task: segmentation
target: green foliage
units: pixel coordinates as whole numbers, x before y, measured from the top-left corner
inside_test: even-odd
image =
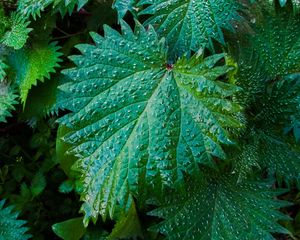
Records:
[[[11,116],[11,111],[14,110],[14,106],[13,105],[17,103],[16,99],[17,99],[18,95],[17,97],[16,92],[12,86],[4,82],[0,82],[0,122],[5,122],[7,117]]]
[[[86,230],[85,229],[82,222],[84,220],[81,218],[74,218],[76,219],[71,219],[60,223],[56,223],[56,224],[52,226],[54,232],[60,237],[65,240],[79,240],[84,234]]]
[[[217,79],[232,69],[226,66],[214,66],[224,55],[214,55],[208,58],[196,57],[189,60],[183,58],[169,68],[165,65],[166,57],[164,41],[159,41],[153,28],[146,30],[137,22],[134,34],[123,21],[122,36],[111,28],[105,27],[105,38],[92,34],[96,45],[81,45],[77,46],[84,55],[71,58],[77,64],[77,68],[64,72],[74,80],[59,87],[64,92],[63,107],[73,112],[59,121],[73,130],[65,139],[76,146],[70,152],[81,157],[77,164],[82,173],[85,190],[82,197],[85,201],[83,208],[87,219],[91,217],[96,218],[99,211],[105,218],[108,211],[112,218],[117,200],[125,207],[131,204],[131,194],[138,195],[142,194],[145,185],[154,185],[158,192],[165,185],[171,185],[182,177],[179,171],[195,172],[197,163],[212,164],[212,155],[224,159],[225,155],[219,143],[232,144],[227,128],[238,128],[242,126],[233,115],[242,109],[230,99],[238,89],[230,84]],[[85,166],[92,167],[95,174],[88,172]],[[95,207],[95,201],[100,198],[99,207]],[[107,191],[111,191],[110,196],[105,197]],[[101,156],[108,156],[101,160]]]
[[[134,12],[134,9],[138,1],[136,0],[115,0],[113,6],[117,11],[118,13],[119,18],[123,18],[128,11],[130,11]]]
[[[27,234],[28,228],[24,226],[26,222],[26,221],[21,220],[17,220],[19,213],[13,211],[13,207],[9,206],[10,207],[5,207],[4,204],[5,204],[5,200],[1,200],[3,201],[0,201],[0,239],[3,240],[25,240],[29,239],[32,235]]]
[[[7,66],[1,58],[0,61],[0,82],[2,82],[6,75],[5,70],[6,68],[7,70]]]
[[[25,107],[24,112],[22,115],[23,118],[34,118],[39,119],[48,115],[52,115],[56,113],[57,111],[56,103],[57,95],[57,89],[59,82],[59,75],[57,78],[53,78],[48,81],[43,82],[38,82],[36,86],[32,86],[31,90],[30,88],[30,93],[27,98]],[[34,105],[34,108],[30,107]]]
[[[300,67],[299,63],[300,49],[300,45],[299,18],[286,9],[279,12],[267,11],[264,7],[261,12],[265,15],[259,23],[254,25],[255,35],[248,38],[247,47],[241,49],[238,58],[239,70],[237,74],[237,85],[247,90],[238,95],[238,101],[245,106],[247,122],[247,130],[244,135],[244,141],[239,145],[246,145],[241,147],[240,155],[235,164],[242,175],[246,174],[252,171],[252,167],[267,168],[269,172],[274,172],[280,176],[284,176],[285,180],[298,180],[300,168],[299,147],[295,144],[294,140],[286,136],[282,136],[283,129],[288,126],[290,132],[295,127],[296,132],[297,125],[291,126],[291,120],[294,119],[294,125],[297,121],[300,108],[299,101],[300,92],[299,85],[300,77],[299,73]]]
[[[293,5],[294,7],[294,11],[297,12],[300,8],[300,1],[298,0],[292,0]],[[281,7],[282,7],[286,6],[289,1],[287,0],[279,0],[279,3]],[[274,2],[270,1],[271,4]]]
[[[160,0],[140,0],[139,5],[151,4],[138,14],[151,14],[153,16],[147,20],[145,24],[152,24],[153,26],[157,26],[157,31],[160,36],[164,36],[167,40],[172,55],[180,56],[190,50],[195,52],[206,47],[213,49],[213,39],[225,45],[224,35],[223,37],[222,29],[232,30],[234,29],[231,22],[240,18],[237,12],[241,7],[237,1],[231,0],[219,0],[207,1],[203,0],[199,1],[173,0],[168,1]]]
[[[287,233],[286,229],[276,223],[276,221],[286,219],[286,216],[281,213],[276,209],[286,206],[287,202],[275,200],[273,198],[282,193],[280,190],[269,190],[270,184],[262,182],[244,182],[240,184],[236,184],[237,179],[235,175],[218,175],[211,173],[205,176],[205,180],[193,180],[188,182],[187,189],[183,192],[166,196],[164,201],[159,208],[151,212],[150,214],[166,219],[152,229],[159,230],[167,236],[167,239],[180,239],[184,240],[193,239],[209,239],[213,240],[222,239],[274,239],[270,233],[275,232]]]
[[[46,186],[46,181],[44,176],[42,172],[37,172],[37,173],[34,177],[31,184],[31,187],[30,187],[33,197],[35,197],[42,193],[43,189],[44,190]]]
[[[128,212],[128,214],[124,214],[120,216],[110,235],[108,236],[108,240],[121,239],[128,239],[133,238],[142,237],[142,231],[139,219],[137,213],[136,208],[134,204],[132,204]]]
[[[25,105],[27,99],[28,93],[32,86],[36,85],[38,81],[44,82],[46,78],[50,78],[50,73],[55,72],[55,67],[59,67],[60,58],[61,54],[57,51],[60,49],[56,45],[56,43],[44,44],[46,43],[36,43],[29,49],[22,49],[9,56],[9,63],[13,69],[15,73],[15,82],[18,84],[20,92],[20,97],[23,104]]]
[[[300,0],[209,0],[8,0],[0,1],[0,199],[6,199],[15,208],[4,206],[4,201],[0,201],[0,240],[21,239],[45,240],[58,238],[70,240],[139,239],[156,240],[169,239],[258,240],[299,238],[300,145]]]
[[[15,49],[19,49],[23,47],[25,44],[27,40],[29,32],[33,29],[28,28],[29,22],[22,15],[18,14],[12,14],[7,24],[9,29],[5,33],[3,37],[2,35],[1,43],[9,47],[11,47]]]
[[[298,72],[300,67],[300,20],[298,16],[295,16],[286,9],[276,13],[270,13],[263,11],[264,17],[259,24],[255,24],[255,33],[251,40],[254,50],[257,54],[264,65],[264,69],[269,78],[273,79],[282,76],[286,74]]]
[[[78,10],[82,8],[89,0],[19,0],[18,3],[18,11],[22,13],[22,15],[26,16],[31,15],[35,18],[36,18],[36,16],[40,17],[42,12],[50,5],[52,5],[53,10],[56,11],[60,11],[62,15],[65,15],[67,12],[71,14],[76,5]]]

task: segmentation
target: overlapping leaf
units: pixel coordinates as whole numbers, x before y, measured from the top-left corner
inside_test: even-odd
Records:
[[[60,11],[62,15],[64,15],[68,12],[71,13],[77,5],[77,9],[81,9],[89,0],[19,0],[18,3],[18,11],[24,15],[24,16],[28,16],[31,15],[35,18],[37,17],[35,16],[40,16],[43,11],[49,6],[52,5],[54,10],[56,11]]]
[[[241,174],[250,170],[252,166],[259,167],[263,169],[267,168],[271,172],[284,177],[286,180],[299,179],[300,165],[299,151],[294,145],[294,141],[287,137],[282,137],[283,129],[287,127],[291,130],[291,121],[293,118],[296,123],[299,115],[300,84],[300,34],[299,30],[300,24],[299,18],[295,17],[287,7],[276,13],[273,10],[268,12],[264,10],[264,17],[262,22],[257,23],[254,29],[256,33],[250,39],[249,44],[245,46],[241,45],[241,54],[238,62],[239,66],[239,70],[237,76],[237,84],[245,90],[238,96],[238,100],[245,106],[248,124],[248,130],[243,137],[245,141],[241,140],[242,150],[239,156],[238,164]]]
[[[123,18],[128,11],[129,11],[133,12],[135,7],[138,0],[115,0],[113,4],[113,7],[117,10],[119,18]]]
[[[215,66],[224,56],[216,55],[206,58],[196,56],[189,60],[181,59],[174,66],[167,64],[166,46],[163,40],[159,41],[156,33],[151,26],[147,31],[137,22],[134,34],[126,23],[122,22],[122,35],[105,26],[105,38],[92,33],[95,45],[78,45],[83,55],[71,57],[78,67],[64,72],[73,80],[59,87],[63,93],[60,105],[72,111],[59,121],[74,130],[64,138],[74,146],[71,152],[80,158],[77,165],[82,172],[82,180],[84,184],[84,191],[82,198],[85,202],[83,206],[87,219],[97,217],[99,213],[105,217],[109,211],[112,217],[116,203],[126,208],[130,206],[132,193],[142,199],[147,192],[147,187],[152,186],[159,192],[165,185],[169,185],[181,179],[181,171],[193,172],[198,170],[198,164],[213,164],[213,157],[224,158],[225,156],[220,144],[232,144],[227,128],[240,128],[241,124],[235,119],[235,114],[240,111],[240,106],[234,103],[231,98],[238,88],[226,82],[225,74],[233,68],[221,65]],[[224,81],[218,80],[222,75]]]
[[[16,80],[15,80],[19,87],[21,100],[24,105],[27,98],[28,93],[32,86],[37,84],[37,81],[44,81],[44,79],[50,77],[50,73],[55,72],[54,68],[60,66],[57,64],[61,61],[60,59],[61,53],[58,52],[59,48],[55,43],[48,44],[42,43],[43,44],[37,43],[32,48],[28,49],[21,49],[15,52],[9,56],[9,64],[13,69],[16,76]]]
[[[288,219],[288,217],[279,212],[278,209],[287,205],[286,202],[280,201],[273,199],[282,192],[269,189],[270,184],[262,182],[245,182],[237,184],[237,180],[235,175],[229,175],[217,176],[211,174],[205,176],[205,181],[190,181],[186,193],[176,194],[166,196],[165,201],[158,209],[151,212],[150,214],[165,219],[164,221],[153,227],[153,230],[159,231],[166,235],[166,239],[175,240],[182,239],[180,240],[201,239],[205,240],[236,239],[248,240],[265,239],[274,239],[271,233],[279,232],[284,234],[289,232],[277,223],[278,220]]]
[[[248,133],[245,143],[241,142],[242,150],[236,155],[234,171],[238,173],[242,179],[243,178],[253,173],[253,167],[262,170],[267,169],[270,174],[274,174],[287,182],[300,179],[300,151],[299,147],[294,144],[287,141],[288,139],[272,132],[258,130]]]
[[[0,82],[0,122],[5,122],[7,117],[11,116],[11,111],[14,110],[14,105],[17,103],[16,98],[18,97],[15,90],[8,84],[4,82]]]
[[[0,59],[0,81],[1,83],[4,79],[6,75],[5,70],[8,66],[6,65],[2,59]]]
[[[145,24],[151,24],[155,26],[159,35],[166,38],[170,48],[171,55],[175,56],[179,56],[191,50],[196,52],[201,48],[208,47],[213,49],[213,39],[223,44],[225,43],[222,29],[225,29],[233,31],[232,22],[240,19],[238,12],[241,8],[238,2],[234,0],[211,0],[213,1],[200,0],[196,1],[192,0],[171,0],[167,1],[163,0],[141,0],[138,6],[151,4],[146,9],[139,13],[142,14],[149,14],[153,15]]]
[[[5,201],[3,200],[1,201],[0,202],[0,240],[26,240],[30,238],[31,236],[25,232],[29,231],[27,230],[29,229],[23,225],[27,222],[22,220],[17,220],[19,213],[13,211],[13,207],[9,206],[10,207],[4,207]]]
[[[267,75],[271,79],[293,73],[300,72],[300,18],[291,13],[287,7],[277,13],[263,12],[264,16],[262,22],[257,24],[254,27],[255,33],[251,40],[254,50],[258,55],[261,62],[264,66]]]

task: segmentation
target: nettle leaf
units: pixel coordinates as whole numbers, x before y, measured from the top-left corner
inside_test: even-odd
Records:
[[[287,183],[300,179],[300,161],[299,148],[294,144],[288,142],[286,138],[275,134],[271,132],[258,131],[247,132],[246,142],[240,142],[240,146],[241,150],[232,157],[234,165],[232,170],[239,175],[240,179],[244,179],[248,176],[252,174],[254,169],[267,170],[271,175],[275,174],[276,177],[282,179]]]
[[[136,5],[138,1],[139,0],[115,0],[113,4],[113,8],[115,8],[117,10],[119,18],[123,18],[128,11],[134,12],[135,7],[136,9]]]
[[[26,100],[26,104],[24,110],[22,114],[22,118],[28,118],[26,119],[33,118],[40,119],[46,116],[53,115],[58,112],[57,111],[56,103],[57,95],[57,89],[59,82],[59,78],[60,77],[56,76],[45,82],[44,83],[40,82],[37,83],[37,86],[33,86],[30,90]]]
[[[36,173],[32,180],[30,188],[31,192],[33,197],[35,197],[39,195],[43,192],[45,188],[47,183],[46,184],[46,179],[42,172],[40,171]]]
[[[10,85],[4,82],[0,82],[0,122],[6,122],[6,118],[12,115],[11,114],[10,112],[15,109],[13,105],[17,104],[17,100],[16,100],[18,96],[16,93],[15,89]]]
[[[17,4],[18,4],[18,11],[24,15],[25,16],[33,15],[34,20],[37,16],[40,17],[42,11],[43,12],[48,6],[52,5],[54,11],[60,11],[62,15],[65,15],[67,12],[72,13],[72,12],[77,5],[77,10],[81,9],[89,0],[19,0]]]
[[[300,180],[300,159],[299,148],[298,148],[292,144],[288,143],[286,139],[271,132],[261,131],[257,131],[249,135],[253,138],[252,145],[255,151],[247,154],[250,163],[255,161],[262,168],[268,168],[269,172],[274,173],[288,181],[293,180]]]
[[[6,45],[15,49],[19,49],[23,47],[27,41],[29,32],[33,29],[29,28],[28,27],[28,26],[30,22],[25,19],[23,15],[17,14],[12,14],[9,20],[9,29],[4,35],[0,41],[1,43]]]
[[[26,233],[29,229],[23,225],[27,222],[26,221],[20,220],[17,219],[19,214],[18,212],[14,212],[12,206],[6,207],[4,207],[5,201],[3,200],[1,201],[0,202],[0,240],[25,240],[30,239],[31,235]]]
[[[258,55],[261,62],[264,66],[267,75],[272,79],[283,76],[287,74],[299,72],[300,70],[300,18],[289,12],[288,8],[276,13],[277,14],[264,12],[264,17],[261,23],[254,26],[255,34],[251,39],[254,50]]]
[[[290,121],[291,116],[299,113],[300,109],[300,74],[291,74],[286,76],[274,83],[268,83],[266,88],[263,94],[257,96],[254,103],[251,104],[251,110],[249,110],[253,116],[252,123],[253,123],[260,128],[269,130],[280,127],[284,128]]]
[[[9,68],[8,67],[4,62],[3,59],[0,59],[0,81],[1,83],[4,79],[6,75],[5,69]]]
[[[220,144],[232,144],[227,128],[238,128],[242,126],[234,116],[242,109],[230,99],[239,89],[233,85],[226,82],[225,74],[233,68],[218,63],[223,59],[224,54],[216,55],[205,58],[196,56],[189,60],[183,58],[174,65],[167,65],[166,46],[163,40],[159,40],[151,25],[147,31],[137,22],[134,33],[126,23],[122,21],[122,35],[105,25],[105,38],[92,33],[95,45],[78,45],[83,55],[71,57],[78,67],[65,71],[65,74],[73,80],[59,87],[63,94],[60,106],[73,112],[60,119],[60,123],[74,130],[64,138],[74,146],[70,151],[78,157],[77,167],[81,170],[84,187],[82,198],[85,202],[82,208],[86,215],[85,221],[90,218],[96,219],[99,213],[105,218],[108,212],[112,218],[117,202],[127,209],[131,206],[131,193],[142,199],[147,192],[147,186],[153,186],[157,193],[161,191],[164,185],[170,185],[181,179],[181,171],[194,172],[198,169],[197,164],[213,164],[213,157],[224,159],[225,155]],[[222,76],[223,80],[218,79]]]
[[[239,68],[236,78],[236,83],[244,89],[241,93],[237,95],[237,101],[244,105],[247,119],[248,128],[250,131],[246,132],[244,136],[245,142],[241,139],[242,150],[239,155],[238,164],[238,172],[243,175],[254,167],[258,167],[282,177],[287,181],[299,179],[300,163],[299,152],[290,138],[282,136],[284,129],[289,126],[292,118],[299,116],[299,99],[300,95],[299,74],[300,67],[299,62],[299,42],[299,20],[292,14],[288,12],[288,9],[284,9],[278,13],[272,12],[264,12],[264,18],[262,22],[258,23],[255,29],[256,34],[250,38],[250,44],[245,46],[240,45],[241,53],[240,58],[238,61]]]
[[[76,218],[70,219],[66,221],[54,224],[52,227],[53,230],[55,234],[65,240],[78,240],[82,238],[86,231],[86,230],[82,223],[83,219],[82,217],[78,217],[80,218]]]
[[[145,25],[150,24],[155,26],[159,35],[166,38],[170,49],[171,55],[175,56],[179,56],[191,50],[195,52],[206,47],[213,49],[213,39],[216,40],[222,44],[225,44],[222,29],[234,31],[234,29],[231,23],[236,20],[240,19],[238,12],[241,8],[240,4],[234,0],[215,0],[211,1],[201,0],[196,1],[192,0],[171,0],[167,1],[163,0],[141,0],[138,5],[141,6],[150,4],[146,9],[140,12],[139,15],[148,14],[154,15],[145,22]]]
[[[112,231],[108,237],[107,240],[126,239],[137,239],[138,237],[143,238],[143,235],[141,226],[140,222],[134,202],[133,202],[127,214],[122,214],[119,218]]]
[[[195,180],[189,182],[185,193],[166,195],[165,200],[159,208],[149,213],[154,216],[166,219],[151,229],[159,231],[166,236],[166,239],[175,240],[180,239],[184,240],[197,239],[209,240],[232,239],[254,240],[259,239],[274,239],[270,233],[282,233],[286,234],[289,232],[277,223],[278,220],[288,220],[289,218],[278,211],[278,209],[287,206],[287,202],[276,200],[275,197],[283,192],[282,191],[269,189],[271,184],[264,182],[243,182],[238,185],[236,175],[212,174],[207,174],[204,181]]]
[[[33,45],[33,47],[29,49],[21,49],[11,54],[8,58],[9,65],[13,68],[16,76],[16,80],[15,80],[19,87],[21,100],[24,106],[26,101],[28,93],[32,86],[37,84],[38,81],[44,82],[45,78],[49,78],[51,73],[55,73],[55,67],[59,67],[60,57],[62,54],[58,52],[59,48],[55,43],[46,44],[44,43],[38,43]]]

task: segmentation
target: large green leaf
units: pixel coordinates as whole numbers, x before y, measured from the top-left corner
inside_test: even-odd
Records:
[[[161,191],[164,185],[170,185],[181,179],[182,171],[193,172],[198,171],[198,164],[214,164],[213,157],[224,158],[225,156],[220,144],[231,144],[228,128],[241,128],[240,122],[234,116],[242,109],[231,98],[238,88],[226,82],[226,73],[233,68],[218,64],[224,55],[215,55],[205,58],[196,56],[189,60],[181,59],[174,65],[167,64],[166,53],[166,46],[163,40],[159,41],[156,33],[151,26],[147,31],[137,22],[134,34],[126,23],[122,22],[122,35],[106,26],[104,37],[92,33],[96,45],[79,45],[78,48],[84,55],[71,57],[78,67],[64,72],[73,80],[61,86],[62,96],[60,106],[73,112],[60,119],[60,123],[74,130],[64,138],[73,145],[71,152],[80,158],[77,164],[82,173],[82,180],[85,189],[82,198],[85,202],[83,208],[87,218],[97,218],[99,213],[105,217],[109,211],[111,217],[117,202],[129,208],[132,193],[142,199],[151,185],[157,192]]]
[[[5,201],[3,200],[1,201],[0,202],[0,240],[25,240],[30,239],[31,235],[26,233],[29,229],[23,225],[27,222],[22,220],[17,220],[19,213],[13,211],[13,207],[12,206],[6,207],[4,207]]]
[[[58,67],[59,65],[61,53],[58,52],[59,48],[56,45],[56,43],[44,44],[36,43],[32,48],[28,49],[21,49],[11,54],[8,58],[9,65],[13,68],[16,76],[16,80],[15,80],[19,87],[21,100],[24,105],[26,101],[28,93],[32,86],[37,84],[38,81],[44,82],[45,78],[49,78],[51,73],[55,72],[55,67]]]
[[[275,197],[282,192],[269,189],[270,184],[263,182],[245,182],[237,184],[236,175],[227,175],[219,176],[211,173],[205,175],[205,181],[190,181],[185,193],[167,195],[165,200],[159,208],[149,214],[166,219],[151,229],[166,234],[166,239],[175,240],[181,240],[200,239],[204,240],[237,239],[241,240],[274,239],[270,233],[280,232],[281,233],[288,233],[288,231],[275,222],[289,218],[278,211],[278,209],[287,206],[286,202],[276,200]]]
[[[176,56],[181,55],[191,50],[195,52],[206,47],[213,49],[213,39],[225,45],[222,29],[233,30],[232,22],[240,18],[237,12],[241,7],[237,1],[233,0],[213,0],[209,1],[205,0],[168,0],[141,0],[138,5],[144,5],[151,4],[139,14],[149,14],[153,15],[145,24],[151,24],[155,26],[160,36],[165,37],[170,47],[171,55]]]

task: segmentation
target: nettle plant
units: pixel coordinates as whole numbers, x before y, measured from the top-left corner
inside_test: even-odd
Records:
[[[57,137],[56,142],[42,151],[47,153],[47,167],[42,163],[30,187],[22,185],[19,201],[4,189],[1,193],[3,199],[0,203],[0,239],[37,239],[29,221],[26,227],[10,207],[4,207],[4,197],[17,207],[20,212],[24,211],[20,199],[29,194],[29,199],[37,199],[52,181],[46,176],[58,165],[68,177],[60,184],[59,191],[68,194],[73,191],[81,197],[80,215],[52,226],[54,232],[63,239],[187,239],[229,240],[234,239],[281,239],[283,235],[298,237],[288,228],[280,224],[292,219],[292,215],[284,214],[291,203],[278,197],[296,187],[300,177],[300,0],[259,1],[229,0],[124,0],[107,1],[69,0],[20,0],[2,2],[3,7],[0,12],[0,121],[9,123],[9,116],[17,116],[17,122],[26,122],[34,129],[43,121],[50,118],[59,124],[51,130]],[[77,27],[82,35],[67,34],[60,27],[65,21],[70,29],[74,28],[72,21],[82,22],[87,14],[90,18],[86,25]],[[44,140],[53,135],[43,132]]]

